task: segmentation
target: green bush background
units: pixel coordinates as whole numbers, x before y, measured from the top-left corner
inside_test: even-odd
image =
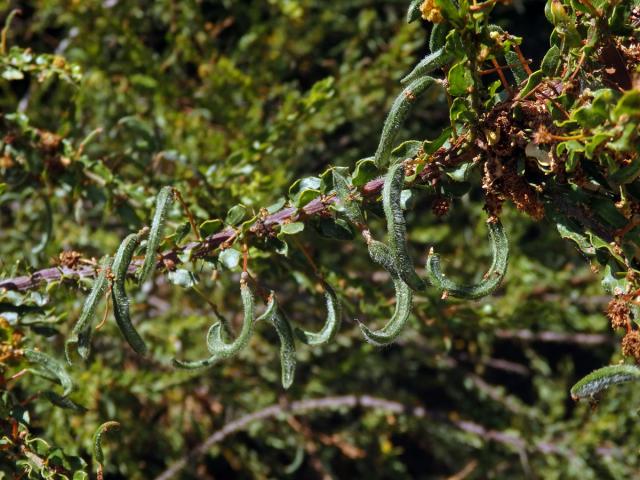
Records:
[[[640,395],[633,387],[618,387],[597,410],[570,401],[568,387],[589,370],[620,358],[603,310],[607,299],[584,259],[545,222],[537,224],[510,210],[502,217],[514,247],[506,284],[496,295],[478,302],[442,301],[432,292],[417,296],[411,325],[394,346],[380,350],[363,342],[355,322],[345,322],[337,342],[324,348],[300,348],[296,383],[285,393],[280,386],[277,340],[272,332],[262,330],[240,357],[195,374],[171,369],[170,358],[198,358],[205,355],[203,334],[215,318],[209,300],[232,321],[239,321],[238,270],[221,270],[215,279],[209,266],[198,272],[198,291],[171,286],[162,275],[154,291],[132,291],[134,319],[153,350],[150,359],[140,359],[128,349],[111,321],[96,335],[91,362],[70,369],[78,388],[71,398],[89,410],[79,415],[38,400],[27,408],[30,434],[90,463],[92,434],[101,422],[120,420],[122,431],[105,436],[106,478],[151,479],[230,420],[274,403],[347,394],[366,394],[426,408],[427,418],[357,408],[325,411],[297,417],[304,429],[295,429],[284,417],[253,423],[248,429],[225,439],[179,475],[183,478],[443,478],[467,468],[469,478],[633,478],[639,466],[637,408]],[[45,267],[63,250],[75,249],[89,257],[115,251],[124,235],[149,223],[154,196],[163,185],[175,185],[183,194],[199,222],[225,216],[229,207],[240,202],[255,212],[285,197],[294,179],[320,173],[331,165],[349,166],[374,152],[386,113],[400,88],[398,81],[426,51],[427,26],[404,23],[406,1],[230,0],[206,1],[48,0],[0,3],[4,18],[12,8],[21,8],[8,34],[8,45],[61,56],[56,73],[0,79],[1,135],[20,134],[13,152],[25,163],[18,179],[6,172],[0,198],[0,276]],[[417,256],[423,261],[428,247],[435,244],[461,279],[480,277],[488,255],[479,191],[473,191],[441,220],[430,213],[430,204],[419,196],[408,220]],[[376,324],[389,315],[392,287],[383,274],[373,271],[363,243],[328,240],[306,230],[301,237],[346,302],[347,316]],[[43,304],[44,315],[0,313],[25,335],[25,342],[62,359],[64,339],[81,310],[85,292],[59,285],[40,294],[24,294],[20,301]],[[252,258],[251,267],[265,284],[279,288],[282,303],[294,322],[318,328],[325,309],[298,249],[288,259],[270,254]],[[542,2],[519,2],[496,10],[498,22],[524,37],[523,50],[537,63],[549,44]],[[422,102],[407,127],[406,138],[434,136],[447,121],[446,101],[435,93]],[[28,375],[0,395],[24,399],[48,383]],[[42,143],[43,130],[63,137],[65,154],[53,156]],[[0,450],[0,478],[11,478],[18,466]],[[52,211],[52,237],[42,251],[37,248],[46,230],[46,200]],[[483,435],[460,427],[463,420],[485,428]],[[300,466],[290,469],[300,445],[306,446]],[[78,153],[79,144],[98,127],[101,131]],[[3,375],[10,376],[19,366],[3,365]],[[183,223],[175,214],[170,225],[177,230]],[[0,423],[5,435],[9,427],[6,413]],[[576,332],[602,335],[585,339]],[[79,65],[78,77],[67,68]]]

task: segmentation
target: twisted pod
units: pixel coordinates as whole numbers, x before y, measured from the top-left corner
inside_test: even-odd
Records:
[[[573,400],[579,400],[583,398],[588,398],[592,399],[601,391],[607,389],[610,385],[635,381],[640,381],[640,368],[632,365],[613,365],[601,368],[594,371],[584,377],[571,388],[570,393]]]
[[[161,189],[156,198],[155,212],[152,221],[149,237],[147,243],[144,261],[139,274],[139,283],[144,283],[152,274],[155,269],[156,263],[156,255],[161,242],[167,215],[170,207],[174,198],[174,188],[170,186],[166,186]]]
[[[429,76],[426,76],[412,81],[400,94],[394,102],[384,124],[379,144],[374,157],[375,165],[379,168],[387,166],[390,158],[391,152],[395,144],[395,140],[400,129],[410,112],[412,106],[416,99],[427,91],[437,80]]]
[[[72,330],[71,335],[65,342],[65,353],[68,363],[72,364],[71,360],[70,349],[72,345],[77,344],[77,351],[81,358],[87,361],[90,351],[90,346],[93,329],[92,321],[99,303],[105,294],[109,283],[107,273],[111,266],[111,257],[107,256],[101,261],[99,273],[85,302],[79,318]]]
[[[484,276],[483,280],[476,284],[472,285],[460,285],[449,279],[442,273],[440,263],[440,257],[431,250],[427,258],[426,267],[427,276],[430,281],[435,287],[451,296],[467,299],[478,299],[491,294],[498,288],[506,273],[508,264],[509,252],[508,240],[502,224],[498,221],[488,224],[491,247],[493,260],[490,269]]]
[[[376,346],[382,346],[390,344],[397,339],[405,325],[410,315],[412,303],[412,289],[399,277],[396,266],[396,261],[390,249],[386,244],[371,239],[368,244],[368,248],[370,256],[373,260],[389,272],[393,280],[396,297],[396,301],[394,313],[384,327],[379,330],[373,331],[361,322],[358,321],[359,326],[366,341]]]
[[[125,285],[126,277],[134,252],[147,232],[144,228],[141,232],[128,235],[123,241],[118,249],[114,259],[112,268],[115,275],[112,287],[112,298],[114,309],[114,314],[117,324],[125,339],[137,354],[144,355],[148,352],[146,344],[133,325],[131,321],[129,309],[129,300],[126,292]]]
[[[297,336],[304,344],[315,346],[325,344],[334,338],[338,331],[341,323],[342,311],[341,304],[333,288],[327,283],[323,281],[323,286],[325,290],[325,297],[327,308],[327,317],[323,328],[318,332],[311,332],[297,328],[294,330]]]
[[[270,321],[274,327],[279,338],[280,342],[281,378],[283,388],[287,389],[293,384],[296,365],[296,351],[294,335],[290,322],[278,306],[275,296],[272,291],[270,298],[268,307],[264,315],[265,320]]]
[[[62,363],[46,354],[39,351],[27,348],[23,350],[23,355],[29,362],[37,365],[43,369],[42,373],[38,372],[34,372],[47,378],[54,377],[60,383],[63,388],[63,398],[70,394],[73,389],[73,384],[71,378],[65,369]]]
[[[222,338],[222,325],[219,321],[211,327],[207,335],[207,345],[210,352],[214,356],[218,358],[228,358],[235,355],[247,346],[251,337],[255,318],[255,298],[253,293],[248,284],[248,274],[244,271],[241,276],[240,284],[241,298],[243,309],[243,322],[240,334],[232,343],[226,343]]]
[[[424,281],[418,276],[413,267],[413,261],[410,255],[406,239],[407,232],[405,219],[401,204],[401,195],[404,184],[404,167],[402,163],[398,163],[391,166],[388,171],[384,184],[382,193],[383,207],[387,223],[387,227],[389,236],[389,246],[392,256],[395,260],[397,273],[400,278],[414,290],[423,290],[426,286]]]

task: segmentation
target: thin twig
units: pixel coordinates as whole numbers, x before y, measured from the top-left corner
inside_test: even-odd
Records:
[[[547,442],[539,442],[534,445],[530,445],[522,438],[514,434],[491,430],[475,422],[460,420],[450,420],[448,415],[438,412],[431,412],[420,406],[414,407],[406,405],[396,401],[365,395],[346,395],[296,401],[286,405],[275,404],[239,418],[230,422],[207,438],[204,442],[174,463],[154,480],[168,480],[176,478],[177,474],[189,465],[193,466],[196,459],[205,454],[213,446],[224,441],[227,437],[244,429],[253,422],[282,416],[288,414],[300,414],[318,410],[331,410],[343,408],[354,408],[377,409],[400,415],[405,415],[417,418],[427,418],[450,423],[457,428],[467,433],[475,434],[486,440],[493,441],[511,447],[518,453],[526,452],[526,448],[532,448],[540,452],[556,454],[566,457],[575,457],[575,453],[569,449]]]

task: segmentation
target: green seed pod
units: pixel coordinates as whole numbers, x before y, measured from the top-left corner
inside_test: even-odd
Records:
[[[179,360],[174,358],[172,361],[174,367],[187,370],[194,370],[199,369],[208,368],[214,365],[219,359],[219,357],[213,355],[210,357],[202,360],[190,361]]]
[[[186,361],[175,359],[172,362],[175,367],[189,370],[207,368],[215,364],[216,362],[222,358],[216,354],[212,354],[210,357],[202,360],[190,361]],[[271,320],[277,308],[277,304],[275,300],[274,292],[272,292],[265,312],[261,316],[256,319],[254,323],[267,319],[267,320]],[[214,350],[218,346],[214,343],[218,335],[218,328],[214,328],[220,324],[214,324],[209,330],[207,334],[207,344],[210,351]]]
[[[414,269],[413,262],[409,252],[406,237],[406,224],[401,204],[401,194],[404,184],[404,169],[403,164],[399,163],[390,167],[385,180],[382,193],[383,207],[387,222],[387,226],[389,237],[389,247],[397,265],[397,272],[400,278],[414,290],[423,290],[426,286],[424,281],[418,276]]]
[[[427,55],[416,65],[412,71],[401,80],[401,83],[408,83],[427,75],[441,68],[453,60],[453,56],[450,53],[446,52],[444,48],[440,48]]]
[[[70,399],[69,397],[61,396],[52,391],[45,391],[40,395],[45,398],[53,405],[63,409],[71,410],[77,412],[84,413],[88,411],[84,406],[78,404]]]
[[[424,0],[412,0],[408,8],[406,19],[407,23],[411,23],[420,18],[421,14],[420,7]]]
[[[94,434],[93,441],[93,452],[94,458],[97,463],[101,465],[104,463],[104,456],[102,448],[102,437],[105,432],[120,429],[120,423],[115,421],[108,421],[99,426]]]
[[[640,368],[632,365],[613,365],[601,368],[592,372],[584,377],[573,386],[570,391],[572,399],[576,401],[585,398],[592,398],[601,391],[606,389],[610,386],[616,384],[635,381],[640,381]]]
[[[388,345],[394,342],[400,334],[409,318],[412,304],[412,291],[410,287],[399,278],[394,278],[394,284],[396,295],[396,303],[394,313],[392,317],[382,329],[375,331],[370,329],[362,323],[358,322],[361,330],[366,341],[376,346],[383,346]]]
[[[495,222],[488,225],[493,258],[492,265],[482,281],[474,285],[459,285],[444,276],[441,269],[439,256],[431,251],[428,256],[426,266],[427,275],[431,283],[439,289],[451,296],[468,299],[478,299],[491,294],[498,288],[506,273],[508,264],[509,252],[508,241],[501,222]]]
[[[397,271],[396,262],[390,248],[382,242],[374,241],[370,241],[368,245],[370,255],[373,260],[388,271],[391,275],[393,280],[396,293],[396,304],[394,314],[384,327],[378,331],[373,331],[360,322],[358,322],[364,336],[367,341],[376,346],[382,346],[390,344],[398,337],[405,325],[410,315],[412,303],[412,290],[405,282],[400,279]]]
[[[112,298],[114,310],[114,315],[119,328],[126,340],[136,353],[144,356],[147,352],[147,346],[131,322],[129,308],[129,300],[125,288],[125,282],[128,268],[135,250],[139,244],[141,239],[141,234],[129,234],[121,244],[115,256],[113,263],[113,269],[115,276],[112,288]]]
[[[338,198],[344,208],[344,212],[350,221],[357,225],[364,225],[365,221],[359,204],[352,199],[350,186],[345,177],[336,170],[332,171],[333,175],[334,187]]]
[[[157,260],[156,255],[161,242],[167,215],[174,197],[174,189],[170,186],[164,186],[157,195],[156,202],[155,211],[147,243],[144,261],[139,274],[139,283],[145,282],[152,274],[155,269]]]
[[[284,314],[278,309],[271,320],[279,337],[281,345],[280,351],[281,363],[281,370],[282,384],[283,388],[287,389],[293,384],[296,365],[296,351],[293,331],[290,323]]]
[[[425,76],[410,83],[400,94],[394,102],[388,115],[384,125],[379,144],[374,157],[375,164],[379,169],[387,166],[389,162],[391,152],[394,146],[396,137],[400,129],[407,117],[415,100],[425,92],[437,81],[431,77]]]
[[[289,321],[278,306],[275,296],[272,291],[267,310],[258,320],[266,320],[271,322],[275,328],[281,344],[280,350],[281,364],[281,375],[283,388],[288,389],[292,384],[294,379],[296,363],[296,351],[293,330]]]
[[[446,43],[446,38],[448,34],[451,29],[450,25],[446,22],[434,24],[431,33],[429,43],[429,47],[431,52],[435,52],[440,49],[444,47]]]
[[[243,307],[243,323],[241,331],[236,340],[229,344],[225,343],[222,337],[222,323],[217,323],[212,326],[207,335],[207,343],[209,351],[215,356],[219,358],[228,358],[235,355],[247,346],[251,337],[255,320],[255,300],[254,295],[248,284],[248,274],[243,272],[240,283],[241,296]]]
[[[374,262],[381,266],[390,273],[394,277],[398,276],[397,262],[393,256],[391,251],[387,245],[381,242],[372,239],[368,244],[368,251],[370,256]]]
[[[67,396],[73,390],[73,384],[71,378],[65,369],[62,363],[46,354],[42,352],[27,348],[23,350],[24,356],[28,361],[37,365],[42,368],[43,372],[40,373],[47,378],[56,378],[63,388],[63,396]]]
[[[77,322],[74,326],[70,336],[65,343],[65,353],[68,363],[71,363],[70,347],[74,344],[78,344],[78,354],[86,361],[90,352],[92,332],[93,334],[93,320],[97,308],[107,289],[109,282],[107,276],[107,272],[111,265],[111,257],[105,256],[100,265],[100,271],[85,302],[80,316]]]
[[[318,333],[296,329],[296,335],[302,342],[308,345],[321,345],[326,343],[333,339],[338,332],[341,322],[342,312],[341,303],[332,287],[328,284],[324,282],[326,304],[327,306],[327,318],[323,327]]]

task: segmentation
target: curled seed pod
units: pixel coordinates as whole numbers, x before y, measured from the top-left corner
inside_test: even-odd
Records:
[[[102,437],[105,432],[120,429],[120,423],[115,421],[107,421],[99,426],[94,434],[93,439],[93,452],[94,458],[98,464],[102,465],[104,462],[104,456],[102,448]]]
[[[379,144],[374,157],[375,165],[379,168],[385,167],[389,162],[390,155],[395,143],[395,139],[402,125],[410,112],[412,105],[418,97],[428,90],[436,81],[432,77],[426,76],[415,80],[406,87],[395,100],[385,121]]]
[[[157,195],[155,210],[147,243],[144,261],[139,274],[139,283],[145,282],[152,274],[156,265],[156,255],[161,242],[167,215],[174,197],[174,189],[170,186],[164,186]]]
[[[410,287],[400,279],[397,278],[393,280],[396,293],[396,303],[394,312],[392,317],[382,329],[375,331],[370,329],[362,323],[358,322],[364,337],[370,343],[376,346],[384,346],[394,342],[400,334],[410,316],[412,301],[412,291]]]
[[[296,334],[301,341],[308,345],[321,345],[326,343],[333,339],[338,331],[340,326],[342,314],[341,304],[333,288],[328,284],[324,282],[326,304],[327,306],[327,318],[323,327],[319,332],[311,332],[300,329],[296,329]]]
[[[449,295],[461,298],[470,299],[478,299],[491,294],[499,286],[505,275],[507,270],[509,254],[509,248],[507,236],[501,223],[497,222],[488,224],[489,230],[489,237],[491,245],[493,259],[492,264],[489,270],[485,275],[483,280],[474,285],[459,285],[447,278],[441,271],[440,260],[439,256],[431,251],[428,256],[426,266],[427,276],[432,284]]]
[[[202,360],[188,361],[173,359],[173,365],[178,368],[191,370],[194,369],[209,368],[222,358],[214,352],[217,347],[215,341],[217,338],[219,329],[215,328],[220,324],[214,324],[209,330],[207,334],[207,344],[209,349],[212,353],[210,357]],[[265,319],[271,320],[277,308],[277,304],[275,300],[274,292],[272,292],[265,312],[255,320],[255,323]]]
[[[370,256],[374,262],[381,266],[393,276],[398,276],[397,262],[393,256],[391,251],[387,245],[381,242],[374,240],[370,240],[368,244],[368,251]]]
[[[420,7],[424,0],[412,0],[408,8],[406,19],[407,23],[411,23],[420,18],[421,14]]]
[[[334,168],[333,175],[334,187],[339,200],[344,208],[344,211],[348,219],[355,224],[365,225],[365,221],[359,205],[351,197],[351,191],[350,186],[345,177],[336,170]]]
[[[636,381],[640,381],[640,368],[632,365],[614,365],[601,368],[592,372],[584,377],[571,388],[570,393],[573,400],[579,400],[586,397],[593,398],[596,394],[612,385],[622,383]]]
[[[275,295],[271,292],[269,303],[265,312],[258,320],[266,320],[272,323],[276,331],[280,341],[281,375],[282,384],[285,389],[289,388],[293,382],[295,373],[296,361],[296,351],[293,330],[289,321],[278,306]]]
[[[220,358],[214,355],[213,355],[210,357],[205,359],[193,361],[187,361],[175,359],[172,360],[172,364],[177,368],[188,370],[192,370],[199,369],[208,368],[215,364]]]
[[[406,83],[411,82],[425,75],[428,75],[440,68],[441,68],[453,60],[453,56],[449,52],[445,52],[444,47],[436,50],[426,56],[416,65],[412,71],[401,80],[401,83]]]
[[[387,270],[392,276],[396,293],[396,303],[394,313],[392,317],[382,329],[375,331],[370,329],[362,323],[358,322],[365,339],[370,343],[376,346],[382,346],[390,344],[398,337],[405,325],[410,315],[412,303],[412,290],[406,283],[399,278],[396,268],[396,264],[392,253],[388,246],[380,242],[375,241],[371,241],[368,246],[370,255],[373,260]]]
[[[52,391],[44,391],[41,395],[45,398],[52,404],[60,408],[82,413],[86,412],[88,410],[83,406],[78,404],[70,399],[69,397],[61,396]]]
[[[115,256],[112,267],[115,275],[112,288],[112,298],[114,310],[114,315],[119,328],[126,340],[136,353],[144,356],[147,352],[147,347],[144,341],[138,333],[131,321],[129,309],[129,300],[125,288],[125,281],[128,270],[133,254],[141,239],[141,234],[131,234],[124,239]]]
[[[413,261],[409,253],[406,237],[406,224],[401,204],[401,194],[404,183],[404,169],[403,164],[399,163],[390,167],[385,180],[382,193],[383,207],[387,223],[387,227],[389,236],[389,247],[393,256],[396,260],[398,276],[414,290],[423,290],[426,286],[424,281],[418,276],[414,269]]]
[[[63,396],[67,396],[73,390],[73,384],[71,378],[65,369],[62,363],[46,354],[42,352],[31,349],[23,349],[24,356],[28,361],[37,365],[42,368],[44,376],[48,378],[53,377],[60,383],[63,388]]]
[[[248,345],[252,332],[255,319],[255,299],[252,291],[248,284],[248,274],[243,272],[240,283],[241,297],[243,308],[243,323],[241,331],[236,340],[229,344],[222,339],[222,323],[215,323],[210,329],[207,335],[207,344],[210,352],[215,356],[219,358],[227,358],[237,354]]]
[[[90,346],[93,329],[92,321],[95,315],[96,310],[108,287],[108,283],[107,273],[111,265],[111,257],[107,256],[102,260],[100,267],[100,271],[85,302],[79,318],[72,330],[71,335],[65,343],[65,354],[68,362],[71,363],[70,347],[74,344],[78,344],[78,353],[85,361],[88,357],[90,352]]]
[[[429,41],[429,48],[432,53],[444,47],[446,42],[447,35],[451,29],[450,25],[445,22],[434,24],[431,33]]]

